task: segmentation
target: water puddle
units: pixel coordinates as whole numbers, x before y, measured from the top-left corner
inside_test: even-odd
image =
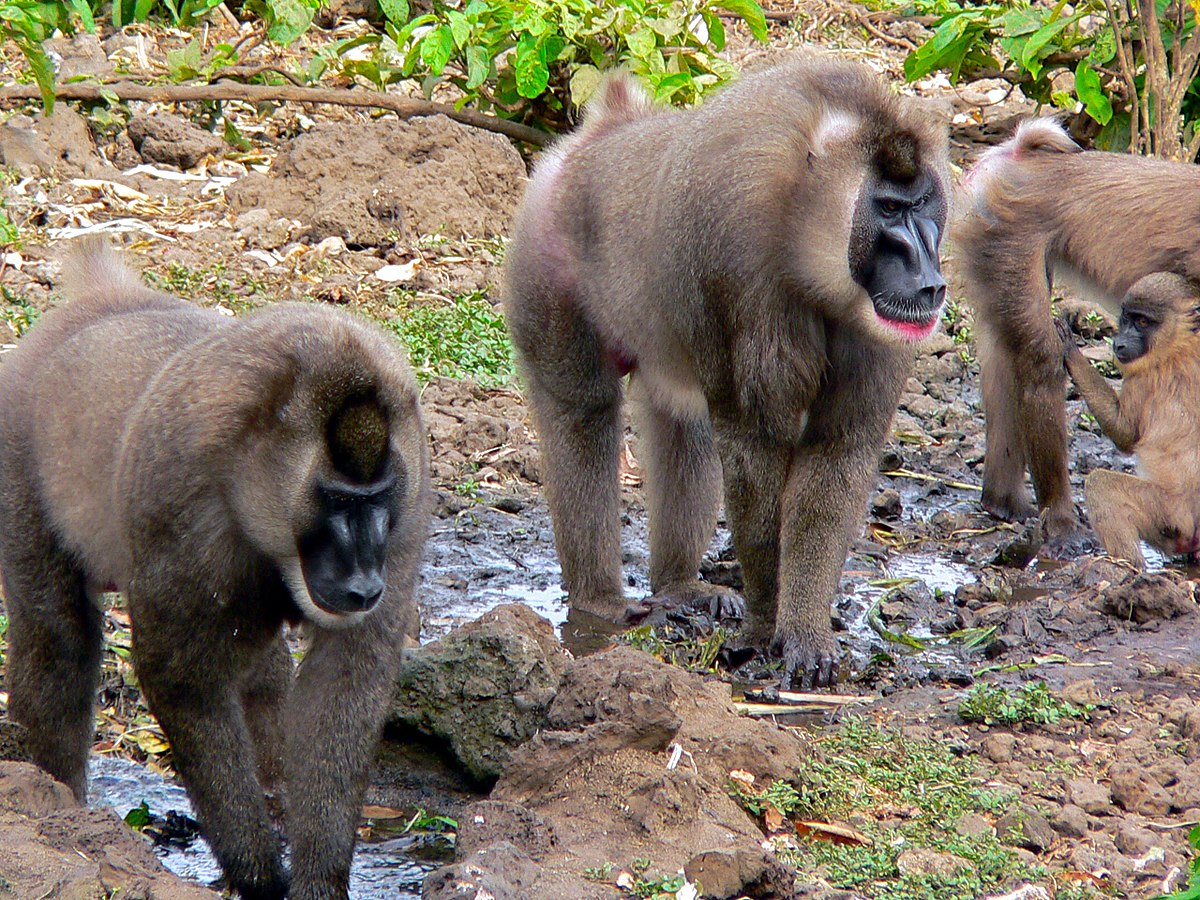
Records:
[[[419,845],[419,838],[406,835],[378,843],[357,842],[351,871],[350,898],[356,900],[419,900],[422,882],[426,874],[442,864],[416,859],[409,853]],[[184,788],[133,762],[117,758],[93,755],[89,762],[89,780],[92,806],[111,806],[121,817],[145,801],[152,815],[164,816],[170,811],[191,817],[193,813]],[[154,846],[155,853],[169,870],[186,879],[208,885],[220,877],[220,869],[206,842],[198,837],[185,846]]]

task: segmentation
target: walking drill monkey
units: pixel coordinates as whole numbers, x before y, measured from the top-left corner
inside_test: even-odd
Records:
[[[547,153],[535,168],[508,253],[505,306],[541,441],[558,552],[571,605],[618,622],[627,612],[622,588],[618,480],[623,375],[629,374],[647,473],[652,603],[674,604],[715,599],[716,590],[696,579],[700,559],[713,533],[723,479],[726,511],[744,573],[748,640],[783,657],[785,683],[831,684],[837,668],[829,611],[853,530],[861,519],[881,448],[913,360],[913,345],[936,328],[945,296],[938,254],[947,208],[946,127],[860,66],[827,61],[796,61],[746,76],[694,111],[655,109],[627,77],[604,83],[578,130]]]
[[[1121,451],[1137,453],[1141,478],[1106,470],[1094,470],[1086,478],[1085,493],[1090,520],[1108,554],[1144,565],[1138,541],[1145,540],[1168,555],[1196,555],[1200,548],[1200,332],[1200,292],[1195,284],[1175,275],[1159,272],[1136,281],[1125,296],[1113,349],[1124,378],[1119,396],[1078,349],[1064,322],[1057,321],[1067,371],[1102,429]]]
[[[1052,278],[1061,273],[1081,281],[1115,314],[1122,295],[1142,277],[1159,271],[1200,280],[1200,167],[1107,152],[1083,152],[1053,120],[1025,121],[1012,139],[984,154],[964,181],[961,216],[954,223],[955,244],[963,261],[969,295],[977,310],[976,327],[986,421],[986,452],[983,505],[1000,518],[1021,519],[1034,514],[1024,486],[1026,466],[1031,470],[1038,506],[1044,509],[1046,532],[1053,545],[1069,541],[1078,534],[1079,522],[1071,496],[1067,467],[1062,345],[1050,312]]]
[[[105,246],[92,245],[66,265],[67,292],[74,301],[49,312],[0,367],[0,563],[10,619],[8,677],[10,715],[27,727],[34,760],[86,801],[86,770],[102,641],[100,592],[114,587],[125,592],[133,625],[133,659],[145,696],[171,743],[173,758],[230,886],[248,900],[344,898],[363,791],[405,639],[415,637],[420,626],[412,594],[428,521],[428,461],[415,381],[395,341],[346,314],[315,306],[284,303],[235,321],[141,286]],[[281,778],[286,787],[286,825],[292,852],[290,887],[263,794]],[[295,677],[280,628],[285,621],[305,623],[309,645]]]

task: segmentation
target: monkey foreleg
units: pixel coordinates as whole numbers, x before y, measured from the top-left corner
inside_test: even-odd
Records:
[[[376,614],[354,629],[316,631],[299,669],[287,707],[287,824],[292,853],[292,887],[288,900],[344,900],[347,894],[355,834],[368,774],[393,688],[403,640],[402,623],[394,616],[401,610],[377,609]]]

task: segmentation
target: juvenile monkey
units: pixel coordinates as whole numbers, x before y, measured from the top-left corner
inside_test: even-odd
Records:
[[[1162,271],[1200,280],[1200,167],[1115,153],[1082,151],[1054,120],[1042,119],[1024,122],[1012,139],[984,154],[965,178],[952,231],[967,281],[967,296],[977,309],[976,328],[986,422],[986,443],[983,506],[1002,519],[1022,519],[1034,514],[1025,486],[1026,467],[1030,470],[1051,546],[1072,542],[1078,536],[1079,523],[1069,486],[1061,348],[1050,311],[1052,280],[1059,275],[1078,283],[1116,315],[1122,295],[1142,276]]]
[[[1138,539],[1144,540],[1168,555],[1195,555],[1200,549],[1200,296],[1195,285],[1176,275],[1158,272],[1136,281],[1123,300],[1118,331],[1112,347],[1123,376],[1122,392],[1117,394],[1078,349],[1065,323],[1057,321],[1067,371],[1102,429],[1122,452],[1137,454],[1141,478],[1101,469],[1091,472],[1085,482],[1085,496],[1091,522],[1108,554],[1144,565]]]
[[[401,646],[420,628],[412,592],[428,522],[427,452],[414,379],[397,343],[345,313],[316,306],[283,303],[236,321],[143,287],[106,246],[91,243],[67,263],[64,280],[72,302],[49,311],[0,367],[0,567],[10,620],[8,670],[11,715],[27,727],[34,760],[84,801],[102,637],[101,591],[124,591],[133,625],[133,662],[149,704],[170,741],[175,762],[230,886],[248,900],[345,898],[361,796],[392,689]],[[292,852],[290,887],[263,793],[282,777],[286,792],[286,825]],[[295,678],[280,626],[303,621],[309,643]]]
[[[749,616],[743,632],[750,643],[783,657],[785,683],[830,684],[837,675],[829,608],[913,354],[913,344],[936,329],[945,295],[938,253],[946,214],[947,140],[944,126],[912,102],[896,95],[865,67],[829,61],[794,61],[746,76],[695,110],[656,109],[627,76],[603,83],[580,128],[544,155],[534,170],[508,255],[505,297],[508,318],[541,441],[557,548],[571,605],[618,622],[626,613],[621,574],[618,474],[623,376],[628,375],[643,446],[650,528],[652,604],[711,603],[717,590],[697,580],[698,565],[715,527],[722,482],[735,548],[743,568]]]

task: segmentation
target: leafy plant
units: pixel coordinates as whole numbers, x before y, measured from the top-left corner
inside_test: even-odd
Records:
[[[978,721],[987,724],[1014,724],[1020,722],[1030,722],[1036,724],[1053,724],[1065,718],[1086,718],[1091,707],[1079,707],[1069,702],[1053,696],[1044,682],[1023,685],[1014,691],[1009,691],[996,685],[980,683],[975,685],[965,698],[960,702],[958,714],[965,721]]]
[[[376,51],[368,60],[342,58],[343,70],[380,85],[410,77],[419,79],[427,96],[441,83],[451,83],[464,94],[459,103],[554,129],[565,126],[570,108],[581,106],[596,89],[602,71],[620,65],[639,76],[660,102],[690,103],[734,74],[733,66],[716,55],[725,47],[726,31],[718,11],[724,10],[740,17],[759,41],[767,40],[766,18],[756,0],[497,0],[473,0],[461,6],[435,0],[430,11],[409,19],[406,0],[392,0],[381,5],[388,18],[385,37],[368,36],[348,42],[338,51],[342,54],[371,43]]]
[[[18,337],[24,335],[32,325],[36,323],[40,316],[40,311],[31,305],[25,297],[16,293],[6,286],[0,284],[0,321],[7,323]]]
[[[412,365],[422,381],[438,375],[455,378],[472,378],[485,386],[496,386],[510,383],[515,373],[512,350],[502,317],[483,293],[477,291],[450,299],[437,298],[414,304],[410,295],[397,294],[402,304],[399,316],[388,324],[407,344]]]
[[[1200,900],[1200,825],[1191,829],[1188,835],[1188,842],[1192,847],[1195,854],[1189,865],[1189,879],[1188,886],[1169,895],[1156,896],[1153,900]]]
[[[53,63],[42,47],[42,42],[57,30],[71,35],[80,23],[91,32],[95,27],[91,4],[86,0],[66,0],[62,2],[40,2],[36,0],[0,0],[0,41],[12,41],[25,57],[30,73],[37,84],[46,110],[50,112],[54,103],[54,89],[55,72]]]
[[[709,672],[714,670],[719,654],[730,634],[719,626],[706,635],[676,634],[669,628],[661,628],[651,625],[643,625],[627,630],[621,637],[622,641],[667,663],[691,670]]]
[[[1064,0],[1048,5],[1021,0],[976,4],[963,0],[916,0],[917,11],[939,15],[932,37],[909,55],[905,62],[906,77],[911,81],[943,69],[954,82],[965,76],[999,76],[1008,80],[1034,101],[1072,112],[1078,107],[1093,121],[1096,141],[1101,147],[1130,150],[1173,159],[1194,160],[1200,148],[1200,85],[1196,84],[1200,60],[1200,38],[1195,33],[1196,7],[1187,3],[1170,5],[1160,0],[1086,0],[1070,5]],[[1056,76],[1070,72],[1074,82],[1068,87]]]

